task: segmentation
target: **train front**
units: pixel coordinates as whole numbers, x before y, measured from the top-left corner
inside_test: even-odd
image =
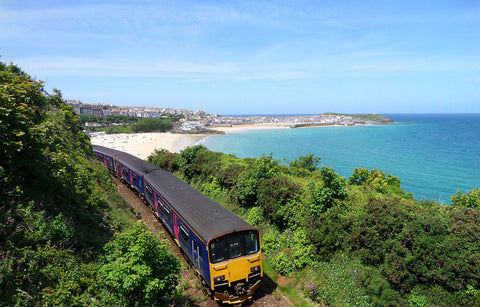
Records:
[[[259,230],[255,229],[251,229],[230,233],[210,240],[208,246],[210,265],[210,284],[215,300],[223,303],[232,304],[237,304],[252,299],[254,293],[259,288],[263,272]]]

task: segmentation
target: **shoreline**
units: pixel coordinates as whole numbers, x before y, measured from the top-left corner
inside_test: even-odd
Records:
[[[90,136],[91,143],[94,145],[99,145],[123,151],[145,160],[150,155],[156,150],[164,149],[174,153],[179,153],[186,148],[200,144],[206,138],[215,135],[210,133],[190,134],[185,134],[165,132],[150,132],[152,133],[114,134],[99,134]],[[227,126],[211,126],[210,129],[228,134],[232,134],[255,130],[280,129],[293,129],[317,127],[321,127],[338,126],[336,125],[312,125],[294,128],[295,123],[258,123],[256,124],[247,124]]]
[[[157,149],[164,149],[174,153],[179,153],[184,149],[199,144],[207,137],[214,135],[206,133],[198,134],[182,134],[166,132],[151,132],[153,133],[113,134],[100,134],[91,136],[90,140],[93,145],[99,145],[123,151],[143,159],[145,159]],[[283,124],[248,124],[229,127],[212,127],[212,130],[224,132],[225,134],[236,133],[249,130],[280,129],[291,128]]]
[[[180,153],[181,150],[193,145],[208,134],[174,134],[166,132],[168,133],[145,133],[123,134],[104,134],[92,136],[90,138],[92,145],[99,145],[126,152],[140,158],[145,160],[150,155],[157,149],[164,149],[174,153]]]

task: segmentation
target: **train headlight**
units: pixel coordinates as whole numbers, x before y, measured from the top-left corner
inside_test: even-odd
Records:
[[[260,272],[261,268],[260,266],[254,266],[256,267],[251,267],[250,269],[251,273],[256,273]]]
[[[225,275],[220,275],[222,276],[218,276],[214,278],[214,283],[219,283],[225,281]]]

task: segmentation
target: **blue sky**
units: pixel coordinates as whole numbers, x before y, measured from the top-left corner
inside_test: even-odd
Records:
[[[35,78],[45,81],[47,90],[60,89],[65,98],[78,99],[86,103],[104,103],[181,108],[226,114],[306,114],[332,112],[357,113],[480,112],[480,1],[473,0],[431,1],[212,1],[67,1],[0,0],[0,54],[2,62],[13,62]]]

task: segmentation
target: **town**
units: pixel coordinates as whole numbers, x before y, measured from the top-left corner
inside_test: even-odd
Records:
[[[95,103],[97,104],[87,104],[77,100],[66,99],[65,102],[73,107],[74,111],[78,114],[100,116],[121,116],[143,118],[164,118],[173,115],[178,115],[181,117],[179,121],[181,125],[180,129],[186,131],[202,129],[218,126],[228,126],[252,124],[277,124],[287,126],[291,128],[296,128],[314,126],[324,126],[333,125],[348,126],[372,124],[391,124],[392,120],[374,113],[370,114],[355,115],[339,114],[329,112],[321,114],[313,115],[277,116],[226,116],[213,113],[209,114],[201,110],[195,111],[184,109],[162,108],[154,107],[132,106],[119,106],[111,104]],[[95,125],[95,123],[87,123],[90,125]]]

